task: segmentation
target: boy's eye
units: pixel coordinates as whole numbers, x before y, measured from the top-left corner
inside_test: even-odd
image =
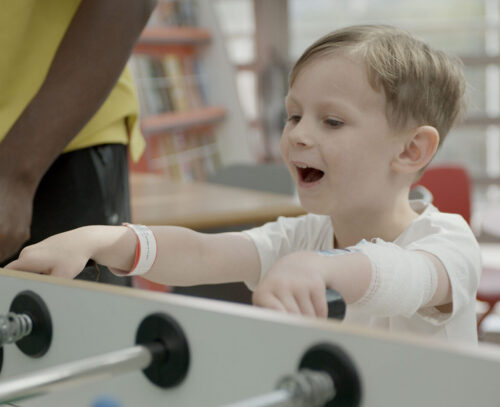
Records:
[[[301,117],[302,116],[296,115],[290,115],[289,117],[288,115],[287,121],[297,123],[300,121]]]
[[[297,122],[299,121],[301,117],[298,115],[291,115],[288,117],[288,121]]]
[[[326,119],[325,120],[325,125],[326,123],[329,127],[336,128],[341,127],[344,123],[341,121],[337,119],[332,118],[328,118]]]

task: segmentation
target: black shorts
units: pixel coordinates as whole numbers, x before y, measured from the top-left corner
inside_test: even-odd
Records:
[[[129,192],[127,146],[119,144],[106,144],[66,153],[58,157],[41,180],[34,199],[32,223],[31,228],[31,238],[25,245],[36,243],[52,235],[87,225],[119,225],[123,222],[130,222],[130,199]],[[77,278],[81,279],[105,282],[120,285],[130,285],[130,278],[116,277],[104,267],[98,268],[90,264]]]

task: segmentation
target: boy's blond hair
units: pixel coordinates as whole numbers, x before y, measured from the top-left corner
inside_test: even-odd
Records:
[[[405,31],[394,27],[382,25],[358,25],[337,30],[324,36],[310,46],[297,61],[291,71],[289,81],[291,87],[305,65],[317,58],[345,51],[350,56],[359,57],[366,63],[369,82],[376,91],[383,90],[387,101],[386,114],[389,122],[394,129],[401,129],[412,124],[433,126],[438,130],[440,137],[440,145],[454,123],[463,117],[465,110],[464,96],[466,87],[461,65],[458,59],[453,59],[441,51],[435,50]]]

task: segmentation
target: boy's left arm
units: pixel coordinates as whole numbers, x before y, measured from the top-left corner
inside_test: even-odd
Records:
[[[301,251],[289,254],[283,257],[271,268],[257,287],[253,295],[253,301],[255,305],[302,315],[327,317],[327,307],[325,293],[327,288],[332,288],[339,292],[348,304],[353,304],[364,298],[367,292],[380,282],[373,279],[391,278],[384,274],[397,272],[404,275],[398,277],[400,286],[405,273],[418,273],[421,268],[412,271],[410,267],[398,270],[388,270],[384,273],[374,270],[374,265],[369,256],[361,252],[357,252],[334,256],[325,256],[316,252],[308,251]],[[420,307],[439,306],[451,304],[451,287],[447,272],[438,258],[428,252],[405,250],[409,261],[421,261],[425,268],[427,273],[435,273],[429,277],[435,280],[435,290],[429,298]],[[381,268],[379,263],[375,267]]]

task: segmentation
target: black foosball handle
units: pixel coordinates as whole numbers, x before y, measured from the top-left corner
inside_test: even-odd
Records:
[[[344,318],[346,310],[346,305],[344,300],[340,294],[336,290],[330,289],[326,289],[326,297],[328,309],[328,319],[336,319],[341,320]]]

